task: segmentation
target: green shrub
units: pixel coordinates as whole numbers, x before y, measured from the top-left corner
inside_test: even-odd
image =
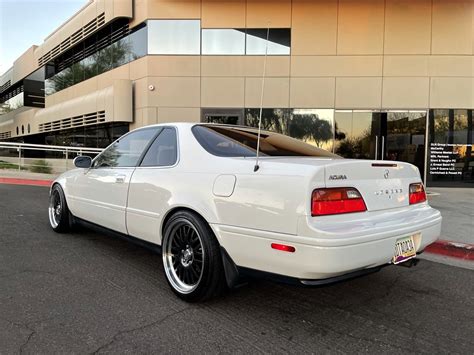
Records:
[[[48,174],[52,173],[52,169],[48,163],[44,160],[36,160],[32,162],[30,166],[30,171],[36,173],[44,173]]]
[[[0,169],[11,169],[18,170],[18,168],[19,168],[17,164],[12,163],[1,160],[0,161]],[[28,169],[22,166],[21,169],[22,170],[26,170]]]

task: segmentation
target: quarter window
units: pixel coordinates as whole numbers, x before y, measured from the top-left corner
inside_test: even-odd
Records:
[[[125,167],[135,167],[137,164],[146,147],[159,130],[159,128],[150,128],[146,129],[143,129],[129,133],[116,141],[97,157],[94,161],[93,168]]]
[[[177,161],[177,146],[176,129],[169,127],[165,127],[161,132],[150,147],[145,156],[140,166],[145,167],[154,167],[152,166],[161,167],[170,166],[174,165]]]

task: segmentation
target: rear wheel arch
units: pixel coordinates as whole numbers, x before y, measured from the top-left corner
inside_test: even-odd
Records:
[[[172,216],[178,212],[182,211],[186,211],[192,213],[198,217],[205,223],[210,227],[209,223],[203,215],[195,210],[191,208],[183,206],[176,206],[171,209],[167,211],[163,219],[160,229],[160,245],[162,242],[163,238],[163,234],[167,223]]]

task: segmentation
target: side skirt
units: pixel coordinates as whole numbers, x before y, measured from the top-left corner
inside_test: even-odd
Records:
[[[160,254],[162,250],[160,245],[154,244],[126,234],[118,232],[102,226],[74,217],[74,223],[96,232],[124,240],[132,243],[138,246],[143,247],[155,253]]]

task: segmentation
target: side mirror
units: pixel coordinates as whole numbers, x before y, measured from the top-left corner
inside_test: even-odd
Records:
[[[80,168],[86,169],[90,168],[92,164],[92,160],[91,157],[87,156],[76,156],[78,157],[74,158],[73,162],[75,166],[75,167]]]

